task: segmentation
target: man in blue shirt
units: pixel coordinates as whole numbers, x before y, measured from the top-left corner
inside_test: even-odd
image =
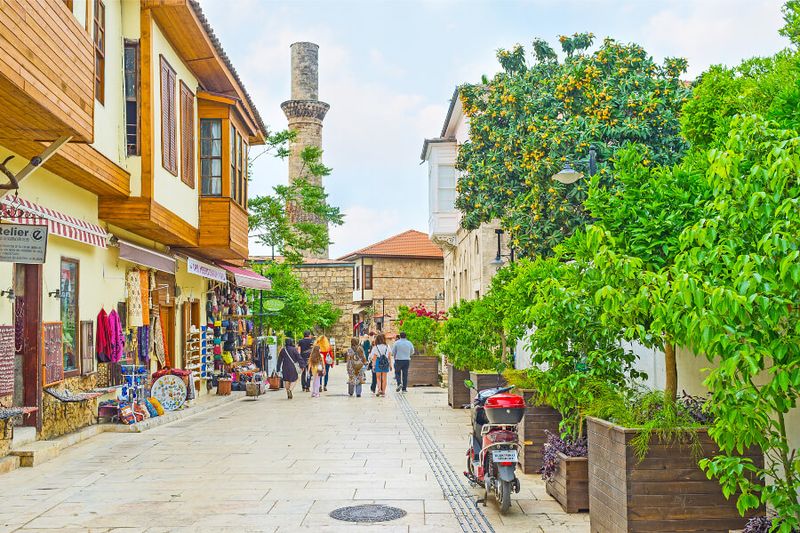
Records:
[[[408,376],[411,358],[415,350],[414,346],[406,337],[406,332],[400,332],[399,337],[392,348],[392,353],[394,358],[395,374],[397,385],[396,392],[402,391],[407,392]]]

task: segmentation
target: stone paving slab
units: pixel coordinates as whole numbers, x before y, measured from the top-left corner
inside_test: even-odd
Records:
[[[121,531],[125,532],[252,531],[280,532],[295,531],[444,532],[461,530],[394,397],[376,398],[369,394],[357,399],[338,393],[345,390],[343,367],[335,367],[327,395],[315,400],[299,391],[290,402],[282,392],[271,392],[255,401],[243,399],[143,433],[105,433],[61,451],[58,457],[33,469],[20,469],[0,477],[0,531]],[[493,503],[482,508],[497,532],[589,532],[588,515],[566,515],[546,493],[539,476],[522,476],[522,493],[515,495],[511,513],[501,517]],[[424,394],[437,389],[413,388],[405,396],[456,472],[462,472],[469,424],[469,412],[449,409],[445,394]],[[334,520],[327,515],[334,508],[362,503],[378,503],[400,507],[408,513],[404,518],[384,524],[350,524]]]

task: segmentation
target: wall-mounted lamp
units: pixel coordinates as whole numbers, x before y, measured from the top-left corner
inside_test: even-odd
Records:
[[[13,289],[14,288],[10,288],[7,290],[0,291],[0,297],[4,296],[9,300],[13,301],[15,298],[15,293]]]
[[[495,232],[497,236],[497,246],[496,257],[490,261],[490,264],[495,266],[500,267],[504,264],[504,257],[508,257],[513,264],[515,258],[514,249],[510,248],[510,254],[501,254],[501,239],[504,232],[502,229],[496,229]]]
[[[48,296],[57,299],[61,299],[62,295],[60,289],[56,289],[58,290],[48,292]]]

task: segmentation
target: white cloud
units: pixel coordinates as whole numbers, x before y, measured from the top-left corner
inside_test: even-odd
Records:
[[[673,1],[650,16],[641,29],[641,42],[645,48],[664,56],[678,56],[689,58],[689,77],[694,78],[711,65],[720,63],[733,65],[750,56],[771,54],[788,44],[777,33],[776,29],[782,25],[780,8],[782,0],[741,1],[719,0],[704,0],[695,2]]]
[[[345,209],[347,223],[341,227],[331,228],[331,240],[335,242],[331,247],[331,257],[336,258],[410,229],[427,230],[418,225],[409,225],[402,213],[402,209],[391,207],[370,207],[358,205]]]

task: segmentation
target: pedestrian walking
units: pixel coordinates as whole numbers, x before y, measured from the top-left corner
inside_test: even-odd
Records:
[[[351,338],[351,346],[347,351],[346,357],[348,377],[348,394],[352,397],[355,391],[356,397],[361,397],[362,387],[366,380],[365,373],[365,369],[367,365],[367,358],[362,346],[357,338]]]
[[[413,344],[407,338],[406,333],[401,331],[399,335],[399,339],[395,342],[392,348],[392,353],[394,361],[395,376],[397,384],[396,392],[407,391],[409,370],[412,356],[415,351]]]
[[[323,333],[317,341],[317,345],[319,346],[325,370],[323,381],[323,390],[327,392],[327,386],[329,378],[329,372],[334,363],[334,358],[332,346],[328,338]]]
[[[376,396],[386,396],[387,381],[388,373],[392,370],[391,351],[386,342],[384,333],[379,333],[376,337],[374,345],[372,348],[370,355],[377,382],[376,392]]]
[[[371,384],[370,389],[372,393],[376,392],[377,377],[372,364],[371,359],[371,351],[375,333],[371,331],[367,337],[366,335],[362,345],[365,354],[367,354],[370,358],[368,365],[368,367],[371,372]]]
[[[313,382],[311,392],[312,392],[311,397],[319,397],[320,393],[321,385],[325,370],[323,359],[319,346],[315,345],[312,349],[309,361],[309,370],[312,376]]]
[[[288,399],[292,399],[293,395],[292,391],[298,379],[298,370],[302,359],[297,349],[294,345],[294,340],[291,338],[286,338],[285,345],[280,351],[277,362],[277,366],[281,373]]]
[[[302,359],[301,364],[302,375],[301,380],[302,390],[305,392],[310,392],[311,374],[308,368],[308,361],[315,341],[310,330],[305,330],[303,338],[299,342],[299,351]]]

